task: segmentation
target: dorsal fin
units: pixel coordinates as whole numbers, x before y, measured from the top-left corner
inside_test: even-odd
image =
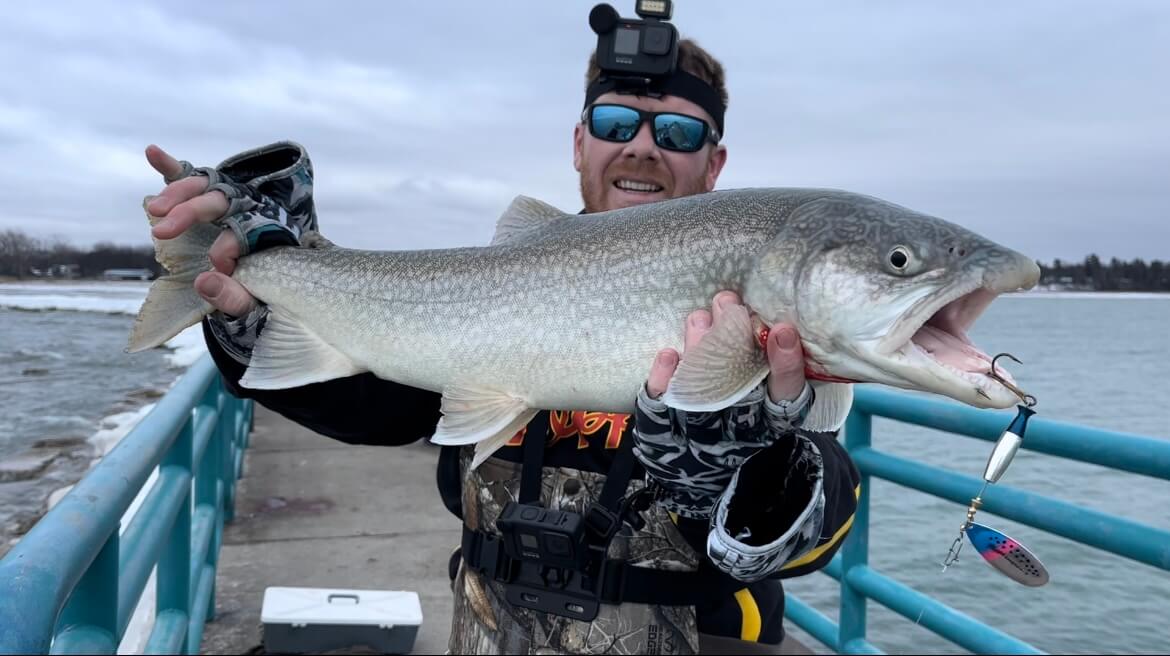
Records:
[[[545,226],[557,219],[568,216],[566,213],[542,201],[521,195],[515,198],[498,220],[495,233],[491,245],[497,245],[514,242],[523,239],[526,234]]]

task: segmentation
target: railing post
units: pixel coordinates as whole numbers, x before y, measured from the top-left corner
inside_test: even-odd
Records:
[[[218,567],[219,550],[222,546],[223,532],[225,522],[230,480],[226,475],[226,465],[230,452],[230,441],[231,437],[228,411],[229,407],[227,399],[221,397],[219,401],[221,405],[221,415],[216,442],[216,520],[213,541],[213,548],[208,551],[208,562],[215,572]],[[207,621],[213,620],[215,616],[216,581],[213,576],[212,585],[212,590],[207,611]]]
[[[191,485],[177,514],[165,547],[160,556],[157,569],[156,617],[168,610],[180,611],[184,617],[190,617],[192,593],[195,583],[190,580],[192,503]],[[194,412],[181,429],[174,444],[161,463],[160,472],[169,467],[179,468],[188,473],[192,473],[194,440]],[[187,623],[181,623],[177,628],[185,632]],[[171,644],[187,644],[185,639],[178,643]]]
[[[99,653],[115,653],[118,642],[119,547],[120,543],[119,533],[116,527],[94,560],[73,591],[58,620],[55,639],[50,653],[78,653],[82,654]]]
[[[225,391],[217,380],[216,387],[224,399],[224,407],[222,415],[222,423],[224,428],[225,446],[225,455],[223,461],[224,501],[223,505],[224,523],[231,523],[234,518],[235,494],[235,464],[240,446],[239,439],[241,416],[240,402]]]
[[[208,450],[209,455],[208,484],[209,501],[214,509],[214,528],[206,562],[215,571],[222,540],[225,495],[223,475],[224,452],[226,445],[225,399],[221,395],[217,380],[208,390],[208,402],[217,412],[216,426]],[[215,616],[216,576],[211,577],[211,591],[206,612],[205,621],[213,621]]]
[[[850,568],[868,565],[869,519],[869,497],[870,477],[862,472],[860,479],[860,491],[856,510],[850,534],[841,548],[842,569],[840,599],[838,652],[848,651],[848,645],[855,640],[866,640],[866,597],[847,582]],[[871,447],[872,415],[859,412],[855,408],[848,417],[845,426],[845,448],[851,452]]]

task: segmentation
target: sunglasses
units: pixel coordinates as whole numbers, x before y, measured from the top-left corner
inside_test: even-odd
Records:
[[[612,142],[623,143],[629,142],[635,137],[644,121],[651,121],[654,141],[660,147],[667,150],[690,153],[700,150],[707,141],[717,145],[720,134],[704,120],[693,116],[669,112],[647,112],[623,105],[609,104],[595,104],[586,109],[582,120],[588,124],[590,134],[599,139]]]

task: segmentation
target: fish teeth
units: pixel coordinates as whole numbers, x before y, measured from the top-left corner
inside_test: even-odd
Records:
[[[990,379],[986,374],[959,369],[934,357],[930,352],[915,342],[911,341],[909,345],[928,356],[931,361],[956,375],[960,378],[978,386],[982,388],[988,388]]]

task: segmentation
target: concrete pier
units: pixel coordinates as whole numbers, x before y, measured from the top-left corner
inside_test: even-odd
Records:
[[[216,617],[205,626],[201,654],[263,654],[261,612],[265,588],[278,586],[416,591],[420,597],[424,619],[412,653],[443,654],[447,649],[452,603],[446,564],[461,538],[461,523],[442,505],[434,479],[439,448],[422,442],[403,447],[370,447],[346,445],[307,430],[257,404],[254,430],[237,490],[236,519],[225,527],[216,583]],[[812,653],[791,639],[783,645],[783,653]],[[360,650],[340,650],[335,653],[371,653]]]
[[[279,586],[416,591],[420,596],[424,618],[413,653],[445,653],[453,604],[446,565],[461,536],[459,520],[442,506],[434,480],[438,448],[421,443],[396,448],[346,445],[307,430],[257,405],[254,430],[246,456],[244,473],[237,486],[236,519],[225,527],[217,579],[215,620],[206,624],[201,652],[207,654],[242,654],[261,650],[262,628],[260,616],[265,588]]]

